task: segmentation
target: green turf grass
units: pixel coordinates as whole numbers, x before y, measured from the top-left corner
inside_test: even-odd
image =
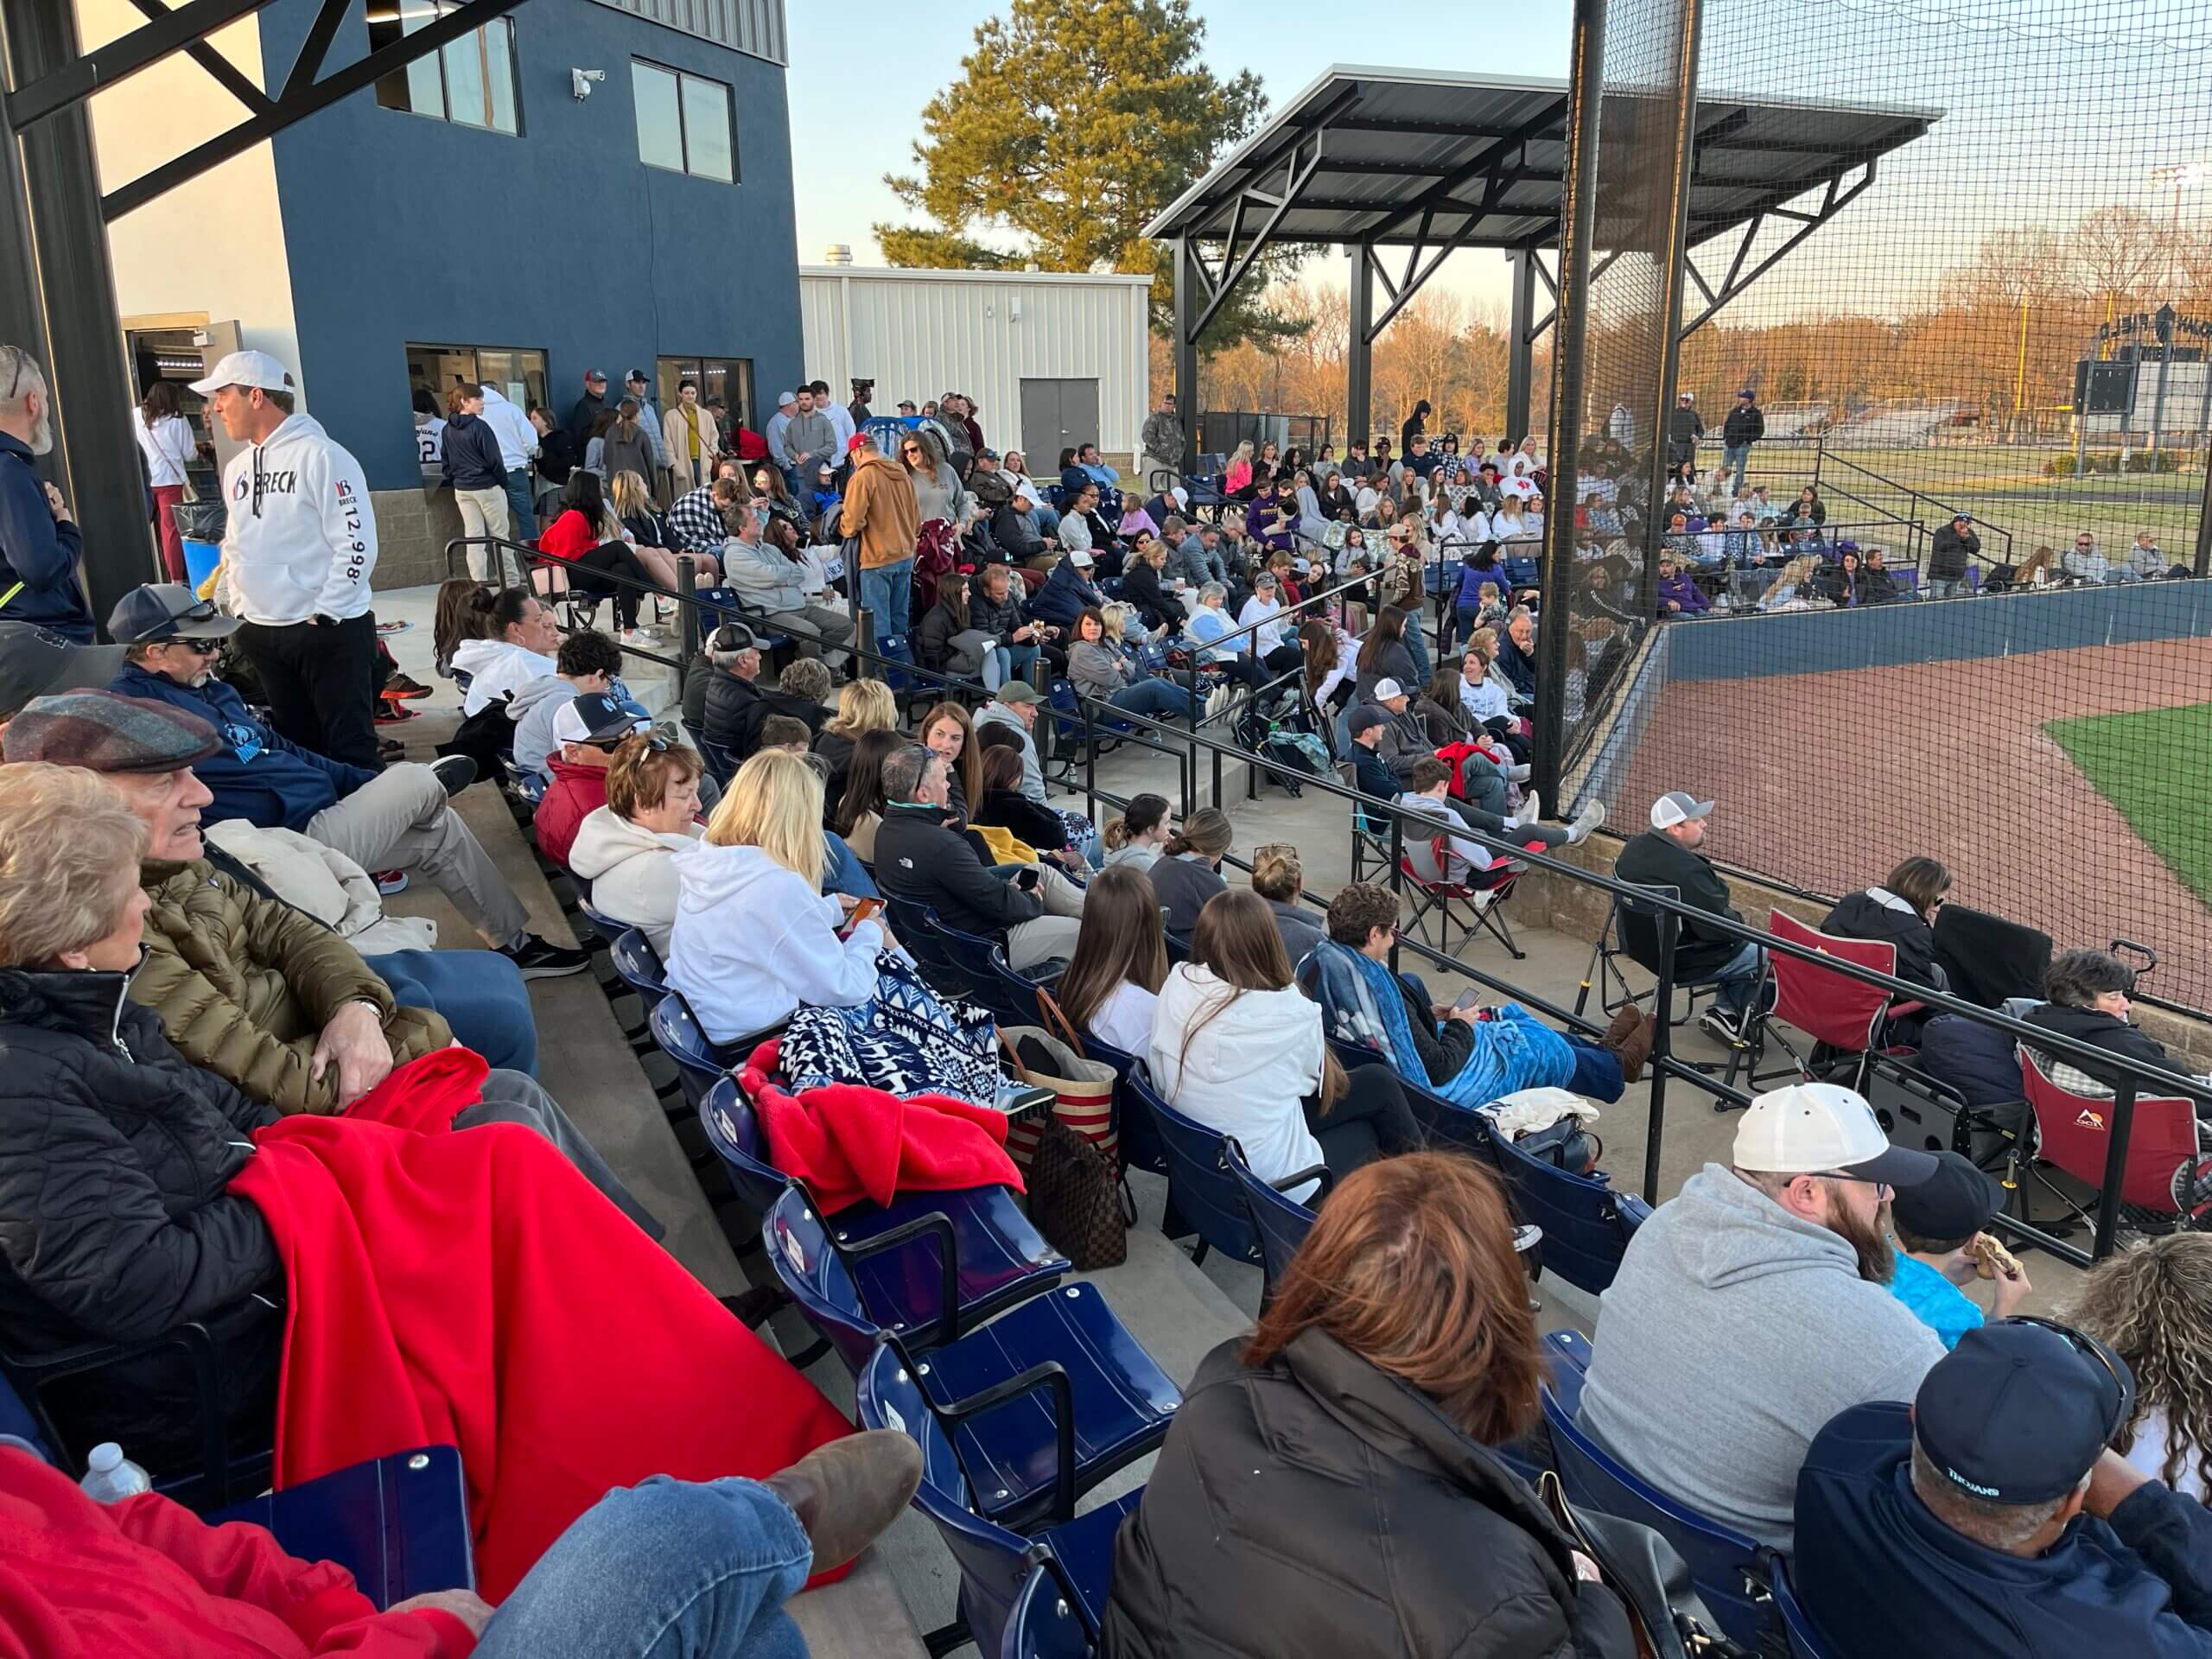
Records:
[[[2044,728],[2098,790],[2201,899],[2212,906],[2212,809],[2208,809],[2207,779],[2212,776],[2212,702],[2192,706],[2049,722]]]

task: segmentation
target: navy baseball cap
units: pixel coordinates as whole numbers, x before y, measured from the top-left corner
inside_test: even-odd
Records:
[[[1981,1231],[2003,1205],[2005,1195],[1999,1182],[1959,1153],[1945,1150],[1933,1154],[1937,1167],[1927,1180],[1897,1189],[1892,1200],[1892,1217],[1898,1225],[1921,1239],[1939,1241],[1967,1238]]]
[[[556,740],[564,743],[588,744],[613,741],[652,723],[631,712],[634,705],[605,692],[582,693],[556,713],[552,728]]]
[[[213,601],[200,599],[183,583],[143,584],[124,595],[116,605],[108,621],[109,633],[120,645],[157,643],[171,639],[219,639],[234,633],[241,625],[238,620],[220,613]]]
[[[1922,1450],[1939,1473],[1966,1493],[1989,1503],[2023,1505],[2050,1502],[2074,1491],[2132,1413],[2136,1383],[2124,1360],[2094,1337],[2053,1322],[2017,1317],[1969,1330],[1923,1380],[1914,1406],[1915,1433]]]

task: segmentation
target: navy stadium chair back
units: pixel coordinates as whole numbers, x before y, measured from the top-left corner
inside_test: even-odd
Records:
[[[1240,1187],[1228,1164],[1227,1137],[1202,1125],[1168,1105],[1141,1067],[1132,1071],[1127,1084],[1149,1112],[1158,1132],[1167,1166],[1169,1196],[1162,1226],[1173,1237],[1193,1231],[1199,1241],[1192,1259],[1201,1262],[1210,1249],[1257,1266],[1263,1262],[1260,1245]]]
[[[1769,1624],[1766,1599],[1746,1581],[1758,1558],[1758,1548],[1751,1539],[1724,1527],[1652,1487],[1593,1440],[1546,1382],[1543,1404],[1560,1476],[1568,1498],[1575,1504],[1649,1526],[1665,1536],[1689,1567],[1693,1583],[1713,1618],[1733,1640],[1758,1651]]]
[[[1080,1615],[1048,1567],[1039,1562],[1019,1593],[1006,1624],[1000,1659],[1089,1659],[1092,1649]]]
[[[1503,1136],[1491,1138],[1492,1155],[1510,1185],[1516,1213],[1543,1230],[1543,1266],[1592,1294],[1600,1294],[1611,1283],[1630,1237],[1652,1211],[1639,1197],[1614,1192],[1604,1171],[1576,1174],[1530,1154]]]
[[[724,1075],[709,1086],[700,1102],[699,1113],[709,1145],[722,1162],[740,1198],[756,1213],[765,1216],[789,1184],[787,1178],[773,1166],[758,1118],[734,1077]]]
[[[653,945],[640,929],[631,927],[613,937],[610,957],[618,976],[649,1007],[669,993],[664,966]]]
[[[1786,1560],[1777,1557],[1770,1560],[1770,1586],[1777,1611],[1780,1616],[1793,1659],[1834,1659],[1835,1650],[1822,1639],[1796,1594]]]
[[[1240,1146],[1232,1139],[1226,1143],[1226,1158],[1230,1173],[1239,1186],[1260,1247],[1266,1290],[1271,1296],[1315,1220],[1315,1210],[1291,1198],[1252,1172]]]
[[[333,1560],[350,1572],[359,1587],[380,1610],[426,1592],[473,1588],[475,1583],[467,1493],[458,1450],[449,1446],[435,1446],[404,1451],[356,1465],[209,1515],[210,1526],[236,1521],[257,1524],[270,1532],[285,1552],[303,1560]]]

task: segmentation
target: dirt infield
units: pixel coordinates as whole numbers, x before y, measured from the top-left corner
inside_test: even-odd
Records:
[[[1818,892],[1841,893],[1878,881],[1901,856],[1937,855],[1953,870],[1958,899],[2050,931],[2060,950],[2126,938],[2154,946],[2163,959],[2145,991],[2197,1007],[2212,1007],[2212,915],[2042,729],[2050,721],[2200,703],[2212,696],[2212,640],[2168,640],[1907,666],[1668,684],[1621,790],[1608,791],[1614,824],[1632,834],[1652,798],[1671,788],[1719,800],[1708,843],[1716,858]],[[2212,835],[2212,777],[2205,778],[2205,814]]]

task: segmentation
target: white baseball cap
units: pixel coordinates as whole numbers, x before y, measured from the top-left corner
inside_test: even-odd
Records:
[[[1685,791],[1675,791],[1664,793],[1654,802],[1649,813],[1650,823],[1655,829],[1666,830],[1687,822],[1705,819],[1713,811],[1716,803],[1711,800],[1700,802]]]
[[[1071,563],[1078,569],[1088,569],[1092,567],[1095,562],[1093,556],[1086,550],[1076,549],[1071,550],[1068,556]]]
[[[1867,1100],[1852,1090],[1830,1083],[1797,1084],[1757,1096],[1737,1128],[1732,1155],[1733,1166],[1745,1172],[1791,1175],[1838,1173],[1898,1187],[1915,1186],[1934,1176],[1940,1166],[1933,1154],[1891,1145]]]
[[[778,408],[789,404],[795,404],[796,399],[795,393],[789,391],[780,391],[777,394],[776,402]]]
[[[1373,701],[1378,703],[1386,702],[1391,699],[1405,694],[1404,688],[1393,678],[1385,677],[1376,683],[1373,690]]]
[[[227,386],[269,390],[290,390],[294,384],[291,375],[276,358],[260,351],[246,350],[226,354],[202,379],[191,383],[191,390],[205,397]]]

